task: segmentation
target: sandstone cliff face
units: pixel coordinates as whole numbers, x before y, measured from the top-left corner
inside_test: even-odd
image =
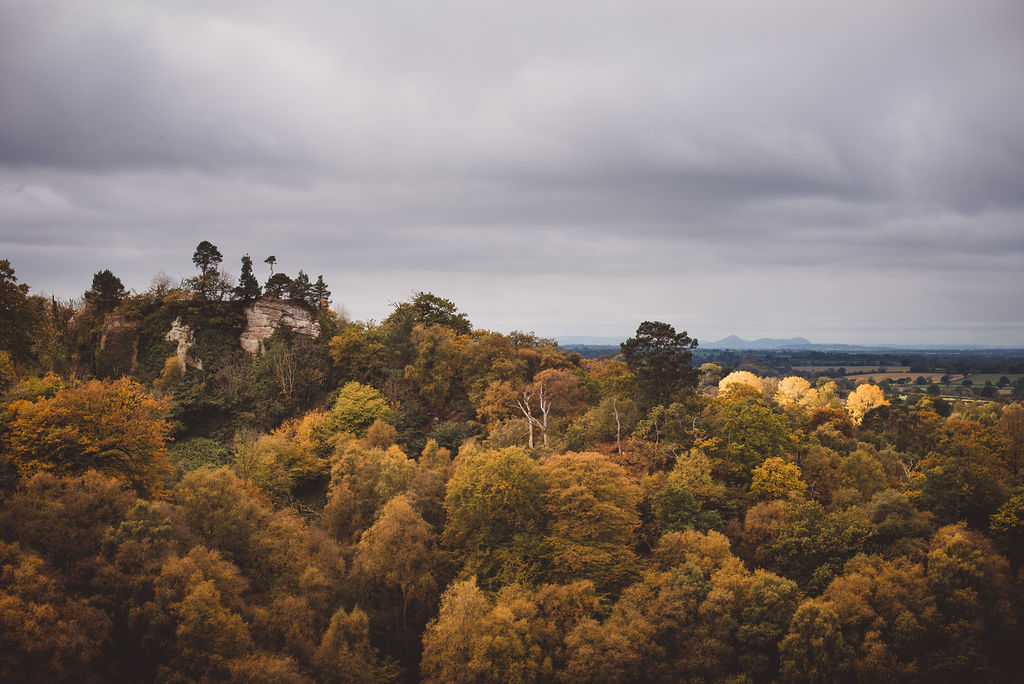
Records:
[[[246,308],[247,325],[240,338],[241,346],[251,354],[259,353],[263,341],[271,336],[280,327],[287,327],[295,333],[315,337],[320,336],[320,326],[315,317],[304,307],[284,300],[274,299],[260,299]]]
[[[191,366],[199,370],[203,369],[202,361],[191,356],[189,352],[194,343],[194,336],[191,327],[186,324],[183,324],[179,316],[173,323],[171,329],[165,336],[166,340],[178,343],[176,354],[183,373],[187,366]]]
[[[107,316],[101,329],[100,334],[98,353],[98,362],[107,369],[108,374],[117,375],[134,371],[138,368],[139,327],[137,321],[130,320],[119,314],[113,313]]]

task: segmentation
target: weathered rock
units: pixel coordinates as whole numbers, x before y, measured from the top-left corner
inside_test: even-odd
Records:
[[[259,353],[263,341],[267,339],[280,327],[288,327],[292,332],[316,338],[320,333],[320,326],[314,315],[306,308],[298,304],[278,299],[260,299],[245,309],[247,324],[240,338],[241,346],[251,354]]]
[[[176,353],[182,372],[185,372],[188,365],[199,370],[203,370],[203,367],[201,359],[194,358],[190,353],[191,348],[194,344],[194,337],[193,330],[187,324],[183,324],[179,316],[172,324],[171,330],[165,336],[166,340],[178,343]]]
[[[111,313],[106,316],[100,334],[98,353],[98,359],[107,369],[107,373],[115,376],[128,372],[134,372],[138,366],[139,330],[138,322],[127,318],[117,313]]]

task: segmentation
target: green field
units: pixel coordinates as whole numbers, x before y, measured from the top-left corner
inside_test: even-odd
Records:
[[[1001,377],[1005,377],[1010,381],[1011,385],[1024,376],[1024,373],[978,373],[967,376],[971,381],[974,387],[984,386],[986,382],[990,382],[995,386]],[[959,378],[952,382],[953,385],[961,385],[964,378]]]
[[[806,366],[794,366],[791,370],[799,372],[820,373],[841,368],[845,369],[847,375],[856,375],[883,372],[905,373],[909,372],[909,366],[890,366],[868,365],[855,366],[819,365],[808,365]]]

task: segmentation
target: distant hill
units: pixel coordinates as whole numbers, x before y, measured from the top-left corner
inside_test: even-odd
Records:
[[[619,344],[625,341],[625,337],[592,336],[580,335],[566,335],[564,336],[556,336],[555,338],[560,346],[564,347],[577,346],[613,346],[618,347]]]
[[[709,342],[701,340],[698,348],[704,350],[753,350],[842,351],[883,350],[914,350],[927,351],[956,350],[977,350],[994,348],[980,345],[936,344],[883,344],[863,345],[836,343],[814,343],[804,337],[782,338],[761,338],[754,340],[747,340],[735,335],[731,335],[720,340]],[[620,343],[626,338],[600,336],[568,335],[555,337],[559,344],[564,348],[583,353],[585,357],[589,355],[602,355],[617,351]]]
[[[760,350],[783,349],[798,349],[819,346],[802,337],[781,339],[777,338],[762,338],[752,341],[745,340],[735,335],[731,335],[715,342],[701,342],[700,347],[708,349],[743,349]]]

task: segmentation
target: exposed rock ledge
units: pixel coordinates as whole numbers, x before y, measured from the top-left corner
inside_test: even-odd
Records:
[[[270,337],[277,329],[283,326],[289,328],[295,333],[313,337],[320,336],[320,326],[315,317],[303,306],[280,299],[260,299],[245,309],[247,320],[246,328],[240,337],[241,347],[251,354],[259,353],[263,341]]]
[[[202,361],[191,356],[189,352],[194,343],[194,336],[191,327],[186,324],[183,324],[179,316],[172,324],[171,330],[165,336],[166,340],[178,343],[176,353],[182,372],[185,372],[187,366],[191,366],[199,370],[203,370]]]

